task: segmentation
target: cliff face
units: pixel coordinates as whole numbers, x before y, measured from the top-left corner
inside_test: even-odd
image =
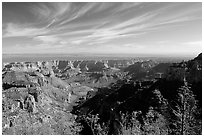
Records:
[[[5,64],[4,66],[5,70],[24,71],[31,71],[39,69],[39,67],[43,68],[44,67],[50,68],[51,67],[60,71],[62,71],[70,69],[78,69],[81,71],[93,72],[97,72],[102,71],[107,68],[112,68],[119,69],[127,67],[130,65],[134,64],[137,60],[105,60],[97,61],[93,60],[85,61],[87,60],[73,61],[62,61],[58,60],[60,61],[56,61],[38,62],[30,62],[20,63],[16,62],[16,63]]]
[[[37,71],[45,76],[55,76],[62,79],[70,79],[67,81],[85,81],[86,84],[93,84],[90,86],[97,86],[98,84],[98,87],[102,86],[106,86],[111,83],[126,76],[127,72],[123,70],[132,65],[134,69],[134,63],[138,62],[136,61],[138,60],[109,60],[93,61],[95,60],[83,61],[84,60],[79,61],[75,60],[77,61],[58,61],[36,62],[14,63],[6,64],[4,67],[3,72],[9,71],[22,72],[32,73]],[[138,65],[145,65],[145,63],[141,63]],[[145,66],[141,68],[141,69],[145,67]]]
[[[68,79],[71,78],[75,77],[75,79],[80,79],[77,77],[81,76],[87,78],[89,77],[91,79],[90,83],[95,83],[99,82],[100,83],[104,81],[111,81],[114,79],[120,79],[126,76],[131,77],[134,79],[154,79],[156,74],[159,73],[166,73],[166,70],[170,63],[159,63],[155,61],[150,60],[146,61],[136,60],[106,60],[96,61],[92,60],[86,61],[80,60],[79,62],[78,60],[74,61],[62,61],[58,60],[60,61],[37,62],[17,63],[6,64],[3,71],[7,71],[12,70],[18,72],[28,72],[39,71],[39,72],[44,74],[45,75],[54,75],[60,78]],[[82,79],[84,78],[79,78]],[[87,79],[85,80],[88,81]]]

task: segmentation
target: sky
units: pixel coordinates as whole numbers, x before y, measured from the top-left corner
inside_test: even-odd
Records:
[[[167,55],[192,55],[194,56],[202,52],[202,3],[186,3],[182,2],[166,3],[152,2],[138,3],[134,2],[130,3],[118,3],[120,2],[106,3],[97,2],[81,3],[77,2],[73,3],[59,3],[55,2],[47,3],[36,2],[32,3],[31,2],[25,3],[20,2],[16,3],[8,2],[2,2],[2,48],[3,54],[14,54],[18,53],[22,54],[39,53],[54,53],[58,54],[79,53],[104,54],[144,54]]]

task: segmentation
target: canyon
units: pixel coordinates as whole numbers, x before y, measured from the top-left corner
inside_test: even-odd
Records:
[[[24,62],[4,63],[2,71],[2,127],[3,134],[74,134],[76,130],[76,123],[82,123],[82,129],[79,134],[93,134],[89,127],[81,117],[89,114],[99,116],[100,120],[99,124],[110,122],[113,118],[116,119],[120,113],[131,113],[135,111],[141,111],[140,117],[145,116],[148,112],[150,107],[157,108],[163,105],[157,98],[158,94],[163,96],[164,99],[171,100],[176,97],[176,90],[182,85],[184,70],[185,66],[188,70],[184,78],[191,84],[191,88],[196,96],[199,106],[201,106],[202,95],[202,53],[199,56],[189,61],[178,63],[163,62],[163,63],[152,60],[138,60],[134,59],[124,60],[58,60],[48,61]],[[118,134],[118,132],[110,133],[108,134]],[[111,115],[113,110],[114,116]],[[116,131],[116,129],[110,129]]]

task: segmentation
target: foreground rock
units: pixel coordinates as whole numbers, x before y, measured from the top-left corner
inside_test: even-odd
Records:
[[[75,103],[78,99],[83,97],[86,98],[87,92],[94,90],[89,87],[74,83],[69,83],[56,77],[51,69],[46,67],[39,69],[36,70],[32,69],[25,71],[15,70],[16,69],[4,71],[3,76],[2,107],[2,133],[5,134],[41,134],[72,134],[72,128],[74,117],[70,112]]]

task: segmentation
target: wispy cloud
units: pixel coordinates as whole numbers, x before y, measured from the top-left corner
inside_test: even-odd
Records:
[[[202,41],[192,41],[188,42],[185,42],[181,44],[188,45],[200,45],[198,46],[202,45]]]
[[[58,45],[59,46],[82,45],[86,48],[86,45],[97,45],[108,44],[113,46],[118,44],[110,43],[122,39],[126,40],[130,39],[143,38],[147,34],[169,28],[173,28],[177,24],[184,25],[190,21],[201,20],[200,12],[202,9],[198,4],[166,3],[94,3],[30,3],[23,7],[24,12],[28,12],[29,16],[25,16],[25,20],[15,22],[9,21],[3,22],[3,39],[8,38],[15,38],[17,37],[30,38],[35,41],[42,43],[40,47],[44,44],[45,47]],[[122,44],[119,46],[127,50],[127,48],[134,47],[129,45],[138,45],[132,41],[127,44],[128,45]],[[35,20],[34,22],[29,21],[31,18]],[[186,45],[193,45],[191,42]],[[163,44],[166,42],[160,42],[159,44]]]
[[[28,37],[32,36],[39,35],[47,34],[48,32],[49,31],[43,28],[28,27],[15,24],[11,23],[8,23],[6,29],[3,30],[4,35],[2,36],[5,37]]]
[[[160,40],[162,41],[158,41],[155,43],[160,44],[166,44],[170,42],[167,40]]]
[[[61,41],[61,39],[57,37],[53,36],[37,36],[32,39],[37,40],[44,42],[45,43],[56,43],[60,41]]]
[[[30,27],[20,26],[11,23],[7,25],[7,27],[4,31],[7,33],[3,36],[5,37],[26,36],[30,36],[46,34],[50,35],[54,31],[58,31],[60,32],[57,33],[66,33],[69,34],[69,33],[61,31],[60,30],[63,25],[63,29],[65,28],[69,28],[69,22],[80,17],[89,12],[89,14],[94,13],[94,7],[99,5],[97,4],[99,3],[90,3],[82,5],[78,7],[77,6],[75,11],[73,7],[74,5],[70,3],[50,3],[48,4],[42,3],[32,6],[31,10],[33,14],[37,15],[38,18],[43,19],[43,18],[47,19],[48,23],[47,25],[41,28]],[[159,14],[165,8],[162,8],[157,10],[142,14],[143,15],[136,16],[126,20],[114,23],[111,25],[106,26],[106,25],[101,28],[96,27],[97,30],[90,30],[90,28],[85,28],[93,33],[86,38],[112,37],[113,38],[126,33],[130,33],[132,32],[136,33],[136,31],[143,31],[154,28],[154,26],[169,24],[178,22],[189,21],[195,18],[185,17],[181,17],[181,15],[178,16],[178,18],[173,17],[173,18],[160,19],[160,22],[150,22],[152,18],[153,18]],[[128,3],[124,3],[117,7],[116,8],[115,12],[120,12],[126,10],[129,8],[140,5],[142,3],[134,3],[136,4]],[[106,24],[110,24],[114,21],[113,19],[108,21],[106,18]],[[102,11],[106,8],[102,7],[101,9]],[[71,31],[70,33],[75,33],[75,31]]]

